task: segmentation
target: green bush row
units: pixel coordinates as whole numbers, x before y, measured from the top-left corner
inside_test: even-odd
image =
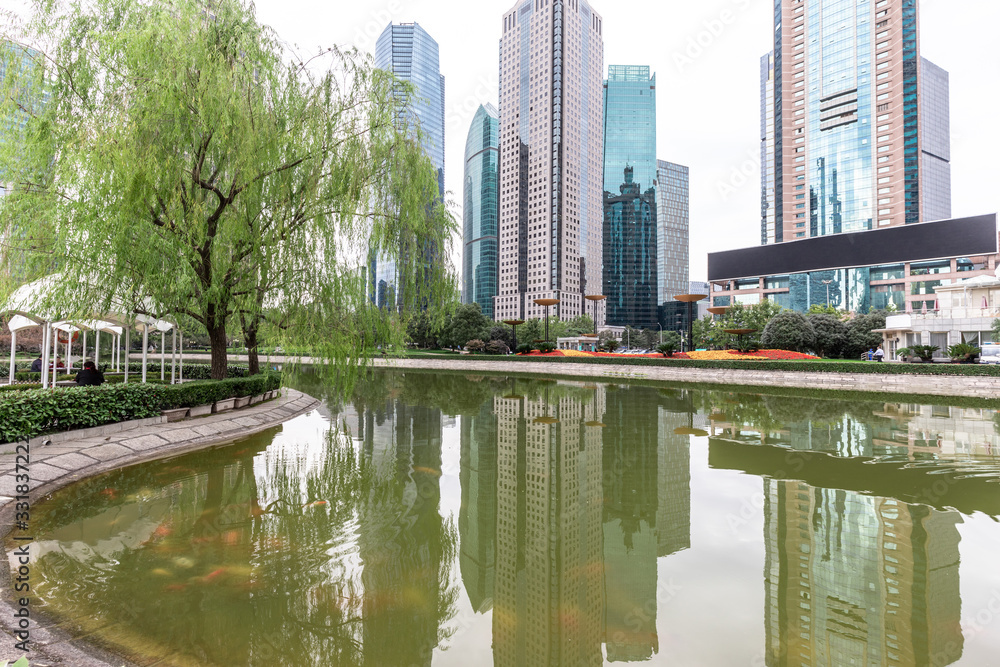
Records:
[[[234,378],[222,381],[200,381],[178,385],[164,385],[157,382],[120,384],[110,383],[97,387],[69,387],[53,391],[41,389],[36,385],[14,385],[8,389],[0,387],[0,442],[20,441],[43,433],[79,429],[159,415],[161,410],[207,404],[230,398],[258,395],[281,387],[281,374],[269,373],[246,378]]]
[[[689,368],[843,373],[861,374],[910,375],[947,375],[1000,377],[1000,365],[874,363],[798,361],[729,360],[699,360],[640,357],[564,357],[511,356],[507,357],[476,357],[477,361],[492,359],[499,361],[640,366],[664,366]]]
[[[220,381],[199,381],[164,387],[162,409],[184,408],[207,404],[235,397],[256,396],[281,387],[281,375],[277,373],[267,373],[254,376],[241,378],[231,378]]]
[[[184,363],[183,368],[183,376],[185,380],[211,380],[211,364],[202,364]],[[227,370],[228,378],[236,378],[247,377],[250,373],[247,365],[228,365]],[[160,375],[160,362],[147,362],[147,377],[151,374]],[[141,374],[142,368],[142,362],[129,362],[129,373]],[[165,373],[169,377],[171,365],[168,359],[165,367]],[[178,373],[180,370],[180,364],[178,364]]]

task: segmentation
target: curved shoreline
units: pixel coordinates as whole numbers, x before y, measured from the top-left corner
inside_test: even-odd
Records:
[[[30,491],[32,502],[60,488],[95,475],[145,462],[172,457],[193,451],[220,447],[247,436],[273,428],[316,407],[321,401],[288,387],[282,389],[282,396],[274,400],[233,411],[171,423],[140,426],[105,437],[80,438],[49,446],[32,445],[29,469],[33,480],[42,482]],[[76,639],[60,627],[64,623],[49,618],[29,606],[31,617],[29,651],[28,656],[33,665],[39,659],[50,665],[71,665],[75,667],[122,667],[130,662],[83,639]],[[17,627],[11,575],[12,552],[8,550],[5,567],[0,567],[0,585],[4,586],[0,600],[0,633],[4,641],[0,653],[0,660],[13,660],[25,653],[14,649]],[[0,539],[6,540],[13,529],[15,515],[14,494],[14,454],[2,454],[3,475],[0,479]]]
[[[434,370],[503,374],[528,374],[579,378],[584,377],[598,381],[640,380],[676,383],[730,385],[896,394],[989,399],[1000,399],[1000,379],[985,376],[876,374],[758,370],[687,368],[683,367],[622,365],[606,363],[596,364],[521,361],[506,363],[497,360],[410,358],[372,359],[373,367],[380,368]]]

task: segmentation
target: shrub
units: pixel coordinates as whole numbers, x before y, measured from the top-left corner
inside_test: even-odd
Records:
[[[916,346],[911,346],[910,351],[917,356],[924,362],[928,362],[932,361],[933,353],[941,349],[937,346],[927,345],[914,345]]]
[[[619,341],[613,338],[609,338],[600,345],[600,349],[606,352],[612,353],[620,347]]]
[[[526,343],[519,345],[516,349],[516,354],[529,354],[535,349],[533,345]]]
[[[549,341],[545,341],[538,344],[537,348],[540,352],[544,354],[553,352],[556,348],[555,344]]]
[[[472,339],[467,342],[465,346],[466,350],[473,353],[483,352],[485,349],[485,344],[482,340],[476,339]]]
[[[661,353],[665,357],[671,357],[676,350],[676,345],[672,343],[665,342],[657,346],[657,351]]]
[[[973,363],[981,352],[980,348],[970,344],[964,343],[961,343],[950,346],[947,351],[949,357],[953,362],[962,363]]]
[[[801,313],[793,311],[783,311],[772,318],[764,328],[761,338],[761,345],[766,348],[788,350],[798,352],[805,352],[815,349],[816,339],[815,332],[809,320]]]
[[[277,373],[266,373],[244,378],[231,378],[220,381],[199,381],[163,387],[162,409],[182,408],[208,404],[235,397],[255,396],[281,387],[281,375]]]
[[[206,380],[211,379],[211,364],[202,364],[184,363],[183,368],[183,378],[193,380]],[[247,365],[228,365],[227,370],[227,376],[231,378],[238,377],[247,377],[250,373]],[[142,362],[129,362],[129,374],[142,374]],[[161,364],[157,363],[147,363],[147,377],[154,373],[158,378]],[[168,358],[165,368],[168,378],[171,366]],[[176,364],[180,373],[180,364]],[[105,373],[108,369],[102,368]]]
[[[843,353],[844,358],[856,359],[869,350],[874,350],[882,341],[882,334],[871,330],[885,328],[885,313],[876,312],[856,316],[847,325],[847,333]]]
[[[485,351],[487,354],[500,355],[506,355],[510,351],[508,346],[503,340],[492,340],[485,345]]]
[[[847,335],[847,327],[840,318],[830,314],[819,313],[806,316],[814,330],[815,338],[813,350],[818,356],[830,358],[841,358]]]

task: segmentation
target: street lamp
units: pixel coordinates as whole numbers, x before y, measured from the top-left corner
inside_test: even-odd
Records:
[[[597,302],[606,299],[606,295],[598,295],[585,295],[585,299],[589,300],[594,302],[594,334],[597,335]]]
[[[659,340],[661,346],[663,344],[662,333],[662,326],[658,321],[659,333]]]
[[[535,304],[545,307],[545,341],[549,342],[549,307],[560,303],[560,299],[546,298],[534,299]]]
[[[820,280],[826,287],[826,305],[828,309],[830,306],[829,290],[829,286],[834,280]]]
[[[513,319],[515,320],[508,320],[502,321],[506,324],[512,327],[513,333],[513,343],[515,354],[517,349],[516,326],[524,323],[524,320]]]
[[[687,320],[688,328],[687,344],[688,350],[685,351],[690,352],[693,345],[693,328],[692,313],[693,303],[706,299],[709,295],[701,294],[684,294],[673,296],[674,300],[681,302],[686,302],[688,305],[688,315]]]

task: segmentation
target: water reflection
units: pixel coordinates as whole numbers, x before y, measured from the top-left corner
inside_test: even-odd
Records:
[[[67,488],[39,508],[35,559],[43,603],[136,658],[168,664],[437,665],[595,665],[607,662],[672,662],[667,578],[711,579],[712,547],[759,555],[764,568],[745,586],[763,594],[764,606],[741,614],[719,607],[720,624],[754,623],[763,643],[745,647],[748,663],[761,648],[766,665],[946,665],[961,660],[969,644],[961,629],[959,525],[982,512],[1000,518],[994,410],[871,402],[805,401],[797,397],[475,376],[381,373],[360,381],[348,402],[329,394],[321,413],[297,422],[315,430],[296,439],[291,426],[227,448],[133,468]],[[706,525],[692,525],[692,501],[741,478],[762,492],[754,541],[733,538],[718,547]],[[470,623],[462,614],[482,619],[489,632],[473,655],[444,650],[465,641]],[[693,642],[718,641],[714,635],[681,639]]]

